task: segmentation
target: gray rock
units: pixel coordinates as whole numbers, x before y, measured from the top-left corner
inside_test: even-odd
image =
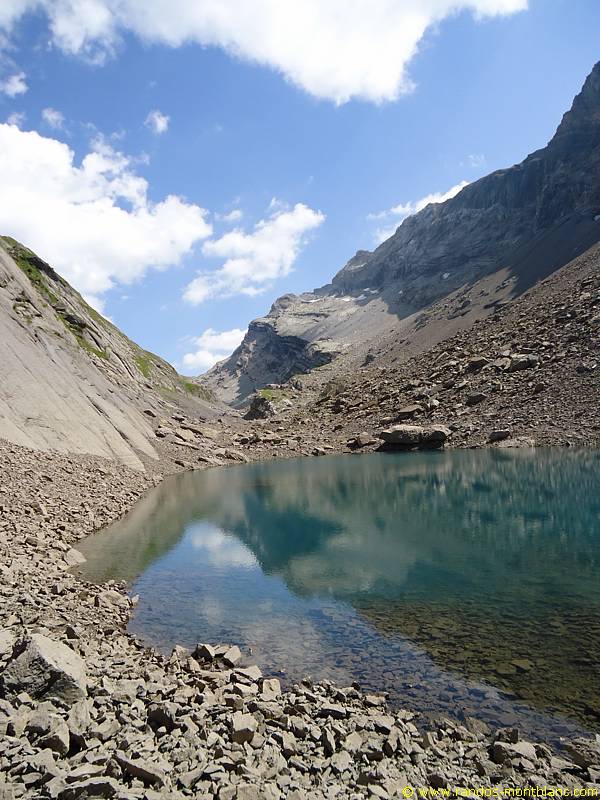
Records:
[[[233,667],[237,665],[241,659],[241,652],[238,646],[233,646],[226,651],[222,657],[223,662],[229,666]]]
[[[115,760],[125,773],[139,779],[146,785],[153,785],[164,786],[166,781],[165,776],[165,772],[155,764],[141,758],[130,758],[123,753],[119,751],[115,754]]]
[[[585,768],[592,766],[600,768],[600,737],[597,736],[595,740],[579,738],[574,740],[566,745],[566,749],[573,762],[579,766]]]
[[[9,699],[24,691],[36,698],[57,698],[68,703],[73,703],[87,695],[87,680],[85,664],[79,655],[62,643],[48,638],[40,634],[34,634],[19,647],[20,653],[8,665],[3,675],[3,683],[5,694]]]
[[[238,744],[242,744],[247,742],[251,742],[258,728],[257,720],[250,714],[245,714],[239,711],[233,714],[231,722],[232,734],[232,740]]]
[[[401,424],[381,431],[380,437],[386,445],[404,448],[422,447],[427,448],[433,448],[442,447],[451,434],[450,429],[445,426],[439,425],[421,426]]]

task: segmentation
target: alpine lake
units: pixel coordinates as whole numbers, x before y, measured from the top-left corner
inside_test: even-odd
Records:
[[[148,493],[125,518],[82,542],[79,548],[88,560],[77,571],[87,581],[126,580],[139,599],[129,630],[166,653],[177,644],[193,648],[197,642],[238,644],[251,661],[289,686],[307,676],[388,694],[391,705],[434,716],[477,717],[496,727],[515,726],[527,734],[550,741],[600,730],[600,453],[592,450],[492,450],[354,455],[266,462],[178,474]]]

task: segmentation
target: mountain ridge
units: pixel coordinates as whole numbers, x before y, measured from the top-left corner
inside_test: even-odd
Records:
[[[510,297],[514,298],[591,247],[600,237],[600,65],[598,61],[547,145],[531,153],[519,164],[493,172],[470,184],[445,203],[433,204],[403,221],[394,234],[374,251],[359,250],[332,279],[331,283],[307,293],[280,297],[265,316],[251,322],[243,342],[231,356],[213,367],[200,381],[233,405],[242,405],[255,390],[270,383],[284,383],[296,375],[318,367],[354,350],[355,363],[368,354],[370,344],[397,333],[406,339],[411,317],[416,326],[419,314],[444,297],[474,285],[498,271],[497,287],[506,279],[506,269],[515,280]],[[484,317],[488,311],[483,303],[478,313]]]

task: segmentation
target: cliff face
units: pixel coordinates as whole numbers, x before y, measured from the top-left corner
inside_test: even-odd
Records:
[[[156,458],[154,433],[149,423],[149,414],[187,405],[210,414],[210,406],[198,396],[199,388],[181,378],[171,366],[158,357],[141,349],[107,320],[88,306],[80,295],[47,264],[34,253],[8,237],[0,237],[0,363],[2,367],[0,386],[0,438],[37,449],[92,454],[108,457],[137,468],[143,468],[139,455]]]
[[[214,367],[203,380],[229,401],[240,402],[258,386],[281,381],[312,366],[306,354],[324,347],[327,360],[355,345],[367,347],[385,332],[405,331],[404,321],[437,301],[497,272],[512,278],[511,297],[517,296],[536,282],[572,260],[600,239],[600,62],[595,67],[547,146],[529,155],[522,163],[493,173],[464,188],[457,196],[441,204],[432,204],[402,223],[395,233],[373,252],[359,251],[334,277],[331,284],[306,295],[289,295],[275,303],[268,315],[250,326],[246,339],[230,358]],[[294,342],[286,340],[293,329]],[[438,330],[434,339],[444,335]]]

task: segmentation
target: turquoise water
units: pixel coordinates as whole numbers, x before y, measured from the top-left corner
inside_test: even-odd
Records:
[[[141,598],[130,627],[139,637],[166,650],[177,644],[230,641],[245,648],[253,662],[291,682],[308,675],[389,693],[392,702],[424,712],[462,717],[476,714],[494,725],[516,725],[535,734],[555,739],[582,730],[600,730],[600,456],[597,452],[492,450],[413,454],[377,454],[263,463],[180,474],[149,493],[125,519],[85,541],[81,548],[88,560],[80,572],[89,580],[126,579]]]

